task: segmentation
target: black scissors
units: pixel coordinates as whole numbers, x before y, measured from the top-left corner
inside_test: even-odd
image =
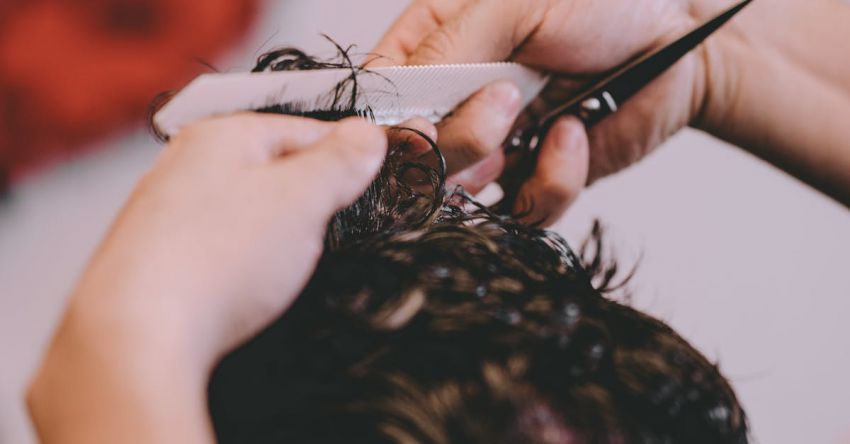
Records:
[[[512,205],[519,185],[532,174],[537,158],[538,146],[554,123],[562,116],[571,115],[577,116],[588,129],[601,120],[617,111],[621,104],[627,100],[667,70],[716,31],[753,0],[744,0],[716,16],[672,43],[633,61],[585,88],[566,103],[550,111],[529,126],[517,129],[507,141],[505,145],[506,154],[519,150],[528,151],[512,175],[514,179],[506,191],[506,195],[500,205],[502,210]]]

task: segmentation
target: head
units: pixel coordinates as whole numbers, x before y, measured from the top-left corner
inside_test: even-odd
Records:
[[[209,389],[210,411],[220,442],[261,443],[510,443],[569,444],[592,443],[747,443],[746,420],[730,386],[714,365],[664,323],[607,297],[617,268],[602,259],[601,231],[596,226],[582,254],[576,255],[560,236],[492,212],[459,189],[447,189],[442,158],[435,144],[428,156],[409,159],[407,146],[412,139],[426,137],[414,131],[396,130],[405,137],[395,137],[381,174],[355,204],[337,214],[328,227],[326,249],[312,279],[291,309],[260,335],[226,357],[215,371]],[[260,59],[266,66],[309,66],[298,53],[294,63]],[[327,119],[363,113],[354,109],[335,110],[320,116]],[[265,111],[287,112],[287,106]]]

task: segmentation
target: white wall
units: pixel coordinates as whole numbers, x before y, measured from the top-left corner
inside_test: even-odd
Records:
[[[850,285],[847,274],[850,257],[850,212],[770,167],[702,134],[686,130],[636,168],[592,187],[557,228],[577,244],[597,216],[607,225],[611,240],[625,263],[644,255],[635,284],[635,304],[668,321],[707,354],[717,360],[736,387],[750,415],[757,440],[764,443],[834,443],[850,434],[850,386],[845,375],[850,374]],[[21,395],[28,376],[35,367],[74,280],[129,190],[157,153],[155,144],[141,132],[101,143],[108,148],[23,183],[10,201],[0,204],[0,443],[25,443],[34,441],[22,407]],[[262,43],[296,45],[314,53],[331,51],[319,34],[324,31],[342,43],[359,43],[365,52],[407,2],[389,0],[294,0],[271,2],[253,37],[220,66],[241,70],[249,68]]]

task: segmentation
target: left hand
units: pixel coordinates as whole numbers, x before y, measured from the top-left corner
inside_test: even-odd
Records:
[[[521,120],[564,103],[584,84],[647,51],[665,44],[721,9],[728,0],[642,0],[626,3],[614,0],[415,0],[399,17],[372,52],[387,57],[376,59],[375,64],[411,64],[474,63],[510,60],[550,72],[552,80]],[[505,124],[505,116],[518,114],[511,101],[480,92],[437,127],[452,177],[474,191],[501,176],[505,183],[522,182],[510,191],[518,193],[512,211],[525,215],[524,221],[550,224],[556,221],[587,184],[620,170],[639,160],[672,134],[692,122],[701,121],[705,111],[725,110],[722,94],[709,95],[710,86],[721,89],[724,84],[724,52],[716,49],[729,32],[721,32],[633,97],[614,114],[586,132],[583,124],[573,116],[559,119],[542,142],[533,175],[523,182],[515,179],[512,165],[516,158],[505,159],[501,147],[514,119]]]
[[[326,226],[333,213],[359,196],[379,170],[388,144],[383,130],[356,119],[333,123],[281,116],[247,114],[201,121],[180,132],[167,146],[151,171],[142,179],[83,276],[30,393],[30,409],[43,442],[198,442],[212,439],[206,415],[205,387],[208,373],[222,355],[260,331],[290,305],[308,279],[322,251]]]

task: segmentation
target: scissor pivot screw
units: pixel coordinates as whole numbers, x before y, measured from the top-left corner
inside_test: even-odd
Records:
[[[601,110],[602,105],[601,101],[594,97],[592,97],[582,102],[581,106],[585,111],[589,112],[593,112]]]

